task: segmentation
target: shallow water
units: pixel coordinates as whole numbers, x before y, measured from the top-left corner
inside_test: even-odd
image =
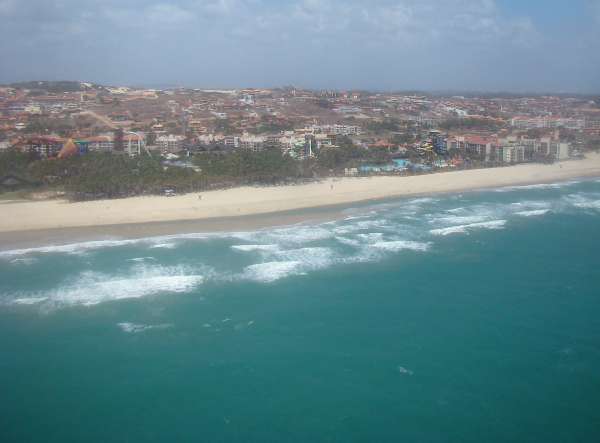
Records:
[[[135,240],[116,239],[0,252],[0,376],[3,381],[0,421],[0,441],[482,441],[596,441],[600,436],[600,258],[600,181],[588,181],[506,188],[475,193],[393,201],[348,210],[342,220],[226,234],[183,234]]]

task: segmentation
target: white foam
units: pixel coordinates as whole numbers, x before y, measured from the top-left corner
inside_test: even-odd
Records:
[[[342,235],[351,234],[360,231],[375,229],[387,229],[391,227],[389,221],[385,219],[372,220],[369,215],[368,217],[359,218],[354,220],[349,220],[352,222],[348,224],[348,219],[346,219],[345,223],[337,226],[332,230],[335,235]]]
[[[454,226],[438,229],[434,229],[429,231],[432,235],[441,236],[445,236],[453,234],[462,233],[466,233],[470,230],[477,229],[489,229],[493,230],[502,229],[505,225],[507,221],[505,220],[494,220],[492,221]]]
[[[252,252],[256,251],[269,252],[275,252],[280,249],[278,245],[272,244],[262,245],[264,244],[255,244],[251,245],[235,245],[231,246],[232,249],[245,252]]]
[[[242,233],[232,233],[231,237],[259,244],[296,245],[326,239],[333,237],[333,232],[320,226],[295,225],[290,227],[259,231]]]
[[[152,249],[174,249],[176,246],[176,244],[174,243],[159,243],[151,246]]]
[[[275,255],[282,261],[295,262],[300,262],[300,271],[304,272],[305,271],[321,269],[328,267],[336,261],[336,255],[332,249],[324,247],[308,247],[299,249],[278,251]]]
[[[480,223],[489,220],[489,216],[485,215],[476,215],[464,216],[452,215],[450,216],[445,216],[432,219],[429,223],[436,224],[440,223],[450,225],[465,224],[469,224]]]
[[[174,326],[171,324],[147,325],[128,322],[123,322],[117,324],[119,328],[123,331],[127,333],[138,333],[143,332],[154,329],[166,329],[171,328]]]
[[[530,217],[541,216],[549,213],[551,209],[539,209],[541,210],[536,210],[522,211],[516,212],[515,215],[517,215],[525,217]]]
[[[34,264],[37,260],[33,258],[18,258],[10,261],[11,264],[18,264],[29,265]]]
[[[0,258],[26,255],[33,254],[52,254],[56,253],[63,254],[81,254],[93,250],[140,244],[149,244],[151,248],[173,248],[177,245],[172,241],[185,239],[190,240],[203,240],[220,236],[221,234],[192,233],[194,234],[181,234],[162,236],[133,239],[114,239],[91,241],[59,245],[51,245],[38,247],[0,251]]]
[[[564,181],[566,182],[550,183],[545,183],[526,185],[509,186],[500,188],[495,190],[497,192],[506,192],[522,190],[527,190],[550,189],[559,189],[565,187],[574,185],[580,183],[580,181]]]
[[[57,307],[79,305],[90,306],[109,301],[138,298],[161,293],[182,293],[189,292],[202,283],[205,278],[201,275],[188,273],[188,271],[179,267],[149,267],[139,266],[129,270],[127,276],[113,276],[87,271],[81,273],[76,279],[57,288],[24,296],[20,294],[12,299],[12,303],[23,304],[42,303]]]
[[[47,254],[56,253],[77,254],[94,249],[123,246],[132,244],[137,242],[139,240],[106,240],[102,241],[94,241],[70,244],[62,245],[53,245],[40,247],[12,250],[0,251],[0,257],[9,257],[26,255],[31,254]]]
[[[384,233],[374,232],[375,233],[359,234],[356,236],[361,240],[366,243],[371,243],[383,241]]]
[[[132,262],[141,263],[147,261],[155,261],[157,260],[153,257],[136,257],[138,258],[133,258],[126,260]]]
[[[38,304],[44,302],[49,299],[46,297],[27,297],[23,298],[19,298],[12,300],[13,305],[14,304],[23,305],[29,305]]]
[[[374,213],[372,211],[370,212],[365,214],[349,216],[345,217],[344,220],[345,221],[362,220],[370,218]]]
[[[413,371],[410,370],[405,368],[406,367],[398,366],[398,371],[400,374],[412,376],[414,374]]]
[[[297,261],[277,261],[273,262],[269,262],[251,265],[245,268],[242,278],[266,283],[273,282],[282,278],[294,275],[302,275],[306,273],[301,270],[302,263]]]
[[[416,198],[408,201],[409,204],[415,204],[432,203],[436,202],[439,200],[429,197],[423,197],[421,198]]]
[[[393,252],[401,251],[401,250],[426,251],[430,249],[431,243],[418,242],[414,241],[402,240],[396,241],[383,241],[374,243],[371,247],[378,249]]]
[[[585,209],[591,209],[600,210],[600,199],[597,199],[594,197],[583,195],[572,194],[572,195],[567,196],[567,199],[570,204],[578,208]]]
[[[361,244],[361,242],[357,240],[346,237],[340,236],[336,236],[335,239],[336,240],[340,243],[346,245],[354,247],[359,247]]]

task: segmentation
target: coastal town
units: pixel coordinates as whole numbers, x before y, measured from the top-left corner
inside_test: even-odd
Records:
[[[159,163],[164,169],[183,171],[183,178],[161,180],[158,186],[112,193],[106,191],[79,193],[87,198],[163,192],[187,191],[241,184],[235,180],[236,171],[220,168],[220,180],[203,180],[202,176],[219,176],[216,165],[228,163],[226,159],[235,156],[243,163],[266,152],[285,158],[286,173],[275,175],[273,180],[264,180],[264,174],[249,175],[242,185],[253,181],[273,183],[282,178],[311,179],[335,176],[414,175],[437,171],[494,167],[530,162],[549,163],[584,157],[585,152],[600,149],[600,98],[592,96],[525,96],[506,94],[463,95],[353,91],[308,90],[296,88],[219,90],[178,88],[155,89],[100,85],[83,82],[59,82],[39,81],[0,86],[0,156],[15,153],[28,156],[27,162],[57,162],[83,157],[98,159],[108,155],[130,159],[134,169],[136,158],[147,158]],[[2,191],[18,189],[27,185],[60,183],[53,168],[36,167],[44,173],[31,174],[31,165],[16,171],[6,164],[0,166],[0,187]],[[300,166],[289,169],[290,162]]]

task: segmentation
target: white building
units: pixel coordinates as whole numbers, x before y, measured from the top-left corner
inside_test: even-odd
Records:
[[[239,147],[242,149],[249,150],[253,152],[258,152],[262,150],[264,146],[266,138],[262,136],[251,135],[246,133],[239,137]]]
[[[156,139],[156,145],[160,148],[161,152],[166,153],[172,153],[180,151],[183,147],[183,143],[186,137],[183,136],[170,134],[161,136]]]
[[[311,130],[316,133],[323,133],[328,134],[349,136],[352,135],[360,135],[361,131],[360,127],[353,125],[332,124],[334,125],[314,125],[310,128],[306,129]]]
[[[549,129],[562,127],[564,128],[578,130],[584,129],[586,124],[585,119],[550,117],[515,117],[511,119],[511,126],[521,129]]]

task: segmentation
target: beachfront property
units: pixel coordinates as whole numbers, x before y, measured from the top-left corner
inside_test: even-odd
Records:
[[[79,91],[62,93],[36,92],[33,99],[29,90],[39,84],[0,89],[0,142],[7,147],[36,153],[41,158],[57,157],[67,139],[72,138],[80,148],[79,153],[127,153],[134,156],[148,149],[160,155],[194,156],[209,153],[229,154],[238,150],[257,153],[266,149],[274,149],[297,160],[314,160],[318,166],[320,154],[353,147],[364,153],[346,163],[322,168],[320,173],[342,174],[348,169],[363,174],[398,174],[459,167],[481,167],[526,162],[562,161],[569,158],[571,152],[584,152],[600,135],[600,111],[594,109],[589,100],[540,97],[517,98],[443,97],[411,94],[344,91],[312,91],[295,88],[238,90],[223,91],[178,88],[165,90],[91,86],[82,83]],[[408,160],[407,164],[398,163],[396,159]],[[80,85],[74,84],[70,89],[77,90]]]
[[[568,159],[572,149],[571,144],[552,137],[546,137],[538,139],[529,138],[525,136],[489,137],[474,135],[458,136],[448,138],[447,143],[448,149],[461,151],[472,157],[487,162],[517,163],[545,159],[560,161]]]

